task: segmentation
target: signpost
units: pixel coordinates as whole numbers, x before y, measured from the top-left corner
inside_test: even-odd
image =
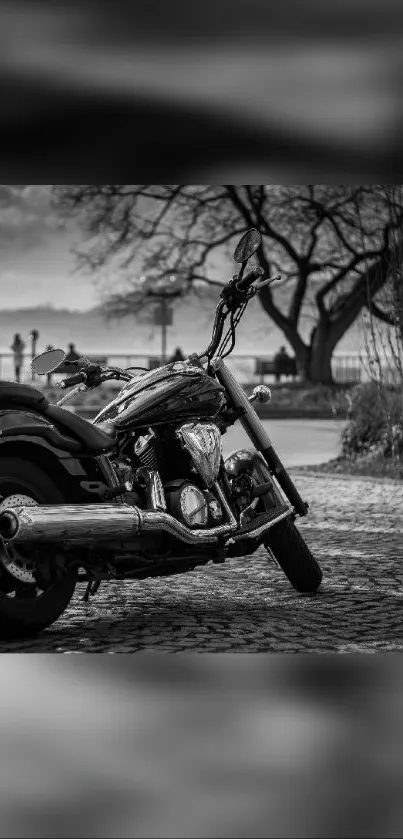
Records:
[[[167,331],[168,327],[173,325],[173,308],[174,300],[179,298],[183,295],[184,289],[183,282],[178,285],[177,280],[173,275],[172,277],[155,278],[154,281],[150,280],[150,286],[144,285],[145,280],[141,282],[141,291],[144,302],[151,302],[153,307],[153,317],[155,325],[161,327],[161,345],[162,353],[161,362],[163,366],[167,361]]]
[[[167,354],[167,327],[173,325],[173,310],[172,305],[169,305],[168,300],[169,295],[168,295],[161,298],[155,309],[154,318],[155,325],[161,327],[162,345],[162,364],[166,364]]]

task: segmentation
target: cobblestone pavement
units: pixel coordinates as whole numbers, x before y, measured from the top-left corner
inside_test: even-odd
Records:
[[[299,475],[294,477],[301,493],[311,504],[310,516],[299,522],[300,529],[323,569],[324,579],[320,592],[314,596],[302,596],[294,591],[282,572],[271,560],[264,548],[248,558],[230,560],[222,566],[208,566],[184,575],[138,582],[104,584],[94,599],[87,605],[80,600],[85,587],[79,586],[70,608],[55,625],[36,639],[2,644],[2,651],[54,653],[163,651],[238,652],[356,652],[394,651],[403,649],[403,488],[398,485],[322,476]]]

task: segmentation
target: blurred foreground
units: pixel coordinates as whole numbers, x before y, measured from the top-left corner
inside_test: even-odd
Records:
[[[1,130],[2,161],[9,179],[29,177],[58,179],[126,177],[128,173],[155,180],[178,179],[182,182],[277,182],[341,178],[346,181],[399,178],[402,163],[400,135],[402,116],[400,90],[402,62],[402,5],[394,0],[340,0],[337,4],[303,0],[288,0],[268,6],[259,0],[222,0],[199,8],[179,0],[128,3],[122,0],[111,3],[87,1],[51,4],[38,0],[11,3],[4,0],[0,3],[2,42],[1,64],[3,68]]]
[[[157,655],[138,655],[135,660],[125,656],[106,658],[3,657],[0,661],[2,689],[0,827],[1,837],[322,837],[401,837],[403,828],[402,779],[403,762],[401,708],[403,672],[399,658],[316,657],[198,656],[161,657]]]

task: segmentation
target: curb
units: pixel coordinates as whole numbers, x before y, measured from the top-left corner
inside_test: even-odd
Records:
[[[311,477],[317,479],[338,479],[348,481],[354,481],[369,482],[381,484],[386,484],[399,486],[403,488],[403,480],[396,479],[385,477],[375,477],[367,475],[352,475],[348,473],[319,472],[301,467],[291,467],[288,471],[299,476]]]
[[[332,420],[345,421],[345,417],[335,415],[330,411],[318,409],[305,410],[288,408],[276,407],[268,406],[263,408],[259,406],[255,409],[260,419],[271,420],[269,419],[278,420]]]

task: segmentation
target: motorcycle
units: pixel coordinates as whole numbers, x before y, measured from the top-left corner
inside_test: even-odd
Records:
[[[253,404],[271,400],[270,388],[260,385],[249,398],[223,361],[235,347],[236,329],[249,302],[263,286],[281,282],[281,277],[265,278],[261,267],[245,273],[249,261],[261,246],[261,234],[253,228],[242,237],[233,256],[240,269],[222,291],[216,311],[211,343],[204,352],[150,371],[101,366],[81,357],[77,372],[58,383],[61,389],[74,388],[56,404],[50,404],[41,389],[5,381],[0,384],[0,637],[11,638],[34,635],[52,625],[68,607],[78,582],[86,582],[85,601],[94,596],[102,583],[113,580],[132,580],[180,574],[204,565],[252,554],[263,545],[298,592],[315,593],[322,582],[322,571],[297,528],[295,520],[308,514],[308,504],[303,500],[277,454]],[[91,423],[62,406],[78,392],[94,389],[113,380],[123,385],[117,394]],[[239,420],[253,445],[223,459],[222,436]],[[46,375],[66,364],[63,350],[50,350],[34,358],[31,369],[38,375]]]

